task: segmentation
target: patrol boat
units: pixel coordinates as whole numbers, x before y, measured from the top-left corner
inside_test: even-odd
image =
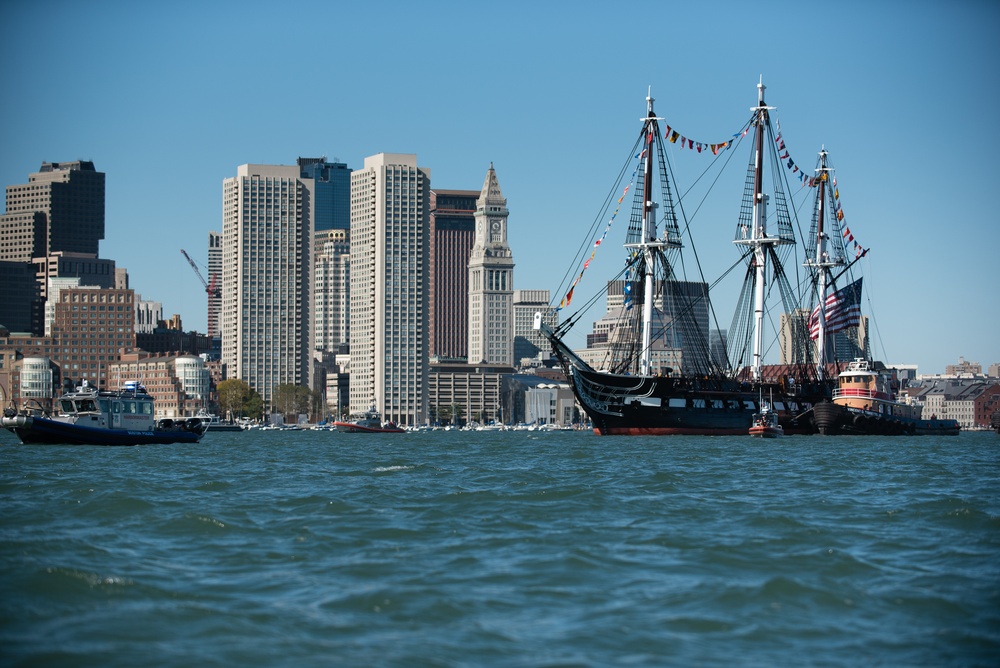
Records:
[[[52,410],[45,410],[36,400],[27,402],[19,409],[12,405],[6,409],[0,421],[0,426],[14,433],[24,444],[116,445],[127,446],[149,444],[199,443],[208,425],[197,418],[175,420],[167,418],[156,421],[153,398],[138,382],[127,382],[119,391],[100,391],[85,380],[78,387],[63,394],[56,402]]]

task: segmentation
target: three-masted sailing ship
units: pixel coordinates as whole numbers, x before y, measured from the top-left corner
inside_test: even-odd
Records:
[[[724,346],[710,340],[707,323],[715,316],[699,262],[697,280],[688,280],[683,251],[687,244],[694,253],[682,207],[672,193],[679,192],[668,164],[664,141],[676,141],[676,131],[662,131],[649,95],[642,129],[629,157],[636,162],[631,181],[618,201],[618,208],[634,183],[635,187],[625,247],[625,268],[609,284],[609,316],[592,337],[603,345],[603,359],[584,359],[563,340],[586,309],[577,312],[552,328],[537,314],[534,325],[550,340],[554,353],[566,371],[578,401],[599,435],[683,434],[745,435],[760,407],[761,397],[767,395],[785,433],[816,433],[813,406],[830,399],[839,366],[828,364],[830,350],[824,344],[834,332],[858,325],[855,303],[860,301],[860,280],[838,291],[836,285],[852,281],[843,238],[828,212],[834,199],[824,150],[815,175],[806,181],[816,191],[809,250],[801,280],[785,271],[797,244],[786,185],[775,174],[788,155],[780,156],[781,136],[775,133],[761,80],[756,107],[739,138],[752,134],[752,150],[734,242],[745,270],[743,289]],[[796,364],[764,365],[767,298],[776,291],[781,296],[785,345],[798,350]],[[772,159],[770,192],[765,192],[765,159]],[[575,281],[560,306],[566,308],[573,296]],[[729,152],[734,142],[721,144]],[[710,146],[717,155],[720,145]]]

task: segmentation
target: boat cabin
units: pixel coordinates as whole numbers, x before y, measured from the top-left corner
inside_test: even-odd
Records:
[[[838,375],[838,386],[833,393],[833,402],[846,407],[864,411],[883,412],[883,408],[894,399],[892,394],[880,388],[880,378],[878,373],[871,369],[868,361],[860,358],[850,363],[847,369]]]
[[[64,394],[57,402],[59,416],[65,418],[74,418],[79,425],[81,419],[89,421],[96,427],[137,431],[152,431],[155,427],[154,400],[141,385],[130,383],[121,392],[100,392],[85,382],[74,391]]]

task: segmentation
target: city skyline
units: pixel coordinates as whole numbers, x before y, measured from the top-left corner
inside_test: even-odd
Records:
[[[620,9],[583,2],[572,11],[514,2],[498,17],[478,7],[444,3],[421,8],[400,4],[388,13],[358,6],[308,5],[312,20],[290,31],[275,31],[263,4],[250,2],[234,17],[229,4],[162,10],[139,6],[65,7],[53,15],[42,6],[5,6],[0,13],[9,35],[0,48],[0,64],[12,96],[32,100],[31,105],[9,105],[0,132],[0,179],[14,185],[45,161],[91,160],[107,177],[106,231],[99,255],[128,270],[137,293],[163,304],[165,317],[180,312],[186,328],[207,331],[205,290],[177,250],[184,247],[205,265],[207,234],[222,225],[221,183],[239,164],[294,164],[296,157],[322,155],[356,170],[366,156],[383,151],[413,152],[434,173],[431,188],[476,189],[489,162],[501,173],[510,208],[509,243],[520,267],[514,289],[547,289],[558,302],[559,282],[622,158],[617,150],[637,127],[649,86],[665,121],[700,140],[713,141],[743,123],[761,74],[796,162],[809,166],[824,144],[838,170],[847,225],[870,253],[864,262],[867,315],[873,316],[872,353],[888,363],[918,364],[923,373],[938,373],[960,356],[988,366],[999,356],[994,340],[1000,321],[988,280],[995,252],[989,232],[992,215],[983,188],[999,170],[978,144],[991,125],[998,92],[978,79],[977,71],[1000,55],[990,33],[1000,18],[1000,7],[986,3],[841,3],[835,10],[771,3],[757,16],[735,3],[703,8],[644,5],[663,56],[648,66],[635,66],[627,38],[613,26]],[[685,202],[685,207],[709,207],[720,224],[693,232],[710,282],[735,260],[728,241],[740,202],[738,185],[730,201]],[[360,78],[324,59],[302,60],[301,44],[330,44],[346,61],[362,55],[386,77]],[[675,166],[682,189],[691,185],[707,164],[706,157],[675,149]],[[439,87],[443,76],[489,82],[489,99]],[[269,81],[301,90],[300,105],[261,94]],[[367,50],[364,27],[377,24],[387,49]],[[715,299],[720,312],[728,311],[734,291],[722,284]],[[75,44],[88,57],[67,59],[64,50],[39,44]],[[482,42],[479,27],[487,15],[496,38]],[[422,56],[419,70],[398,57],[409,50]],[[596,260],[605,268],[621,260],[612,250]],[[449,27],[447,41],[435,37],[440,22]]]

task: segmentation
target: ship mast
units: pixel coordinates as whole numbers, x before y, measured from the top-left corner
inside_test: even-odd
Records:
[[[651,87],[647,95],[647,118],[645,122],[646,144],[642,234],[641,246],[646,268],[644,291],[640,368],[640,375],[651,375],[651,365],[652,321],[655,271],[654,266],[653,247],[649,244],[656,240],[656,225],[655,216],[656,204],[652,201],[653,149],[656,127],[656,119],[653,109],[654,100],[651,96]]]
[[[816,230],[817,228],[815,254],[811,259],[817,273],[818,311],[817,366],[818,377],[822,379],[824,375],[826,353],[825,348],[826,331],[825,308],[827,284],[827,279],[831,268],[844,264],[838,259],[832,259],[827,246],[829,237],[825,230],[826,195],[829,178],[831,171],[827,163],[827,153],[823,146],[819,154],[819,166],[817,170]]]
[[[641,332],[641,351],[638,371],[640,375],[652,375],[652,346],[653,318],[656,274],[655,265],[658,256],[666,264],[662,249],[680,247],[679,241],[669,239],[666,229],[663,238],[658,238],[656,212],[658,205],[653,199],[654,151],[659,141],[658,121],[662,120],[655,115],[653,108],[654,99],[650,90],[647,95],[647,116],[643,119],[644,147],[644,173],[641,239],[636,243],[626,243],[625,247],[641,254],[643,258],[644,286]]]
[[[754,381],[760,381],[763,353],[763,325],[765,306],[766,266],[768,247],[782,242],[778,237],[768,237],[767,232],[767,204],[768,198],[763,192],[763,175],[765,144],[765,131],[769,122],[768,111],[774,108],[766,106],[764,99],[764,86],[761,79],[758,86],[758,105],[750,109],[755,113],[755,167],[752,218],[752,224],[749,238],[736,240],[734,243],[747,246],[753,251],[753,266],[755,271],[754,292],[754,316],[752,376]]]

